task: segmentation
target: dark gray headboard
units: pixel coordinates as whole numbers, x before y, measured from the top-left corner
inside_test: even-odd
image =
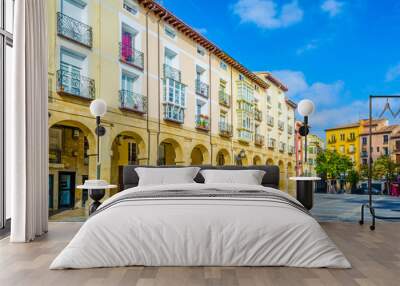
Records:
[[[266,173],[263,178],[262,183],[263,186],[279,189],[279,166],[262,165],[242,167],[243,166],[215,166],[203,165],[198,167],[202,169],[212,169],[235,170],[244,170],[249,169],[264,170]],[[134,168],[141,167],[145,167],[152,168],[156,167],[161,168],[182,167],[184,166],[144,166],[132,165],[128,165],[123,167],[123,188],[124,190],[129,188],[136,187],[139,181],[139,178]],[[198,183],[204,183],[204,177],[199,173],[194,180]]]

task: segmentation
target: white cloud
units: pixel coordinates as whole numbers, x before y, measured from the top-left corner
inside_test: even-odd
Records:
[[[251,23],[255,24],[259,27],[266,29],[272,29],[288,27],[301,21],[303,17],[303,10],[299,6],[297,0],[293,0],[292,2],[282,5],[280,9],[274,0],[238,0],[233,6],[233,12],[240,17],[242,23]]]
[[[394,66],[390,67],[386,74],[386,81],[388,82],[393,81],[399,78],[400,78],[400,63]]]
[[[297,55],[301,55],[308,51],[313,50],[318,48],[318,40],[313,40],[311,41],[305,45],[297,49],[296,52]]]
[[[321,7],[322,11],[323,11],[328,13],[330,17],[334,17],[339,14],[342,10],[344,3],[336,0],[326,0],[322,3]]]
[[[199,33],[204,35],[205,34],[208,32],[206,28],[194,28],[195,31]]]
[[[340,80],[335,81],[331,83],[318,82],[308,83],[303,72],[290,70],[278,70],[271,73],[288,86],[289,90],[287,94],[290,98],[297,102],[306,98],[313,100],[316,107],[315,113],[311,116],[310,121],[312,128],[312,132],[323,136],[323,130],[328,127],[350,122],[358,119],[359,115],[355,110],[365,110],[366,103],[357,101],[349,102],[347,98],[348,95],[344,88],[344,82]]]
[[[288,96],[297,101],[305,98],[309,98],[313,100],[316,105],[327,106],[331,105],[332,103],[336,103],[339,98],[344,92],[344,82],[340,80],[331,83],[315,82],[311,84],[307,83],[305,76],[301,71],[285,70],[279,70],[271,72],[284,83],[287,85],[289,89]]]

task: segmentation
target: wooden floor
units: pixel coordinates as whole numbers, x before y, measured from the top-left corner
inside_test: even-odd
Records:
[[[134,267],[102,269],[50,271],[48,267],[51,262],[77,231],[81,225],[80,223],[50,223],[50,229],[48,235],[32,243],[26,244],[10,244],[7,238],[0,241],[0,286],[35,285],[66,285],[70,286],[79,285],[132,285],[143,286],[164,285],[169,286],[192,285],[221,285],[232,286],[239,285],[246,286],[277,285],[381,285],[387,286],[394,285],[400,285],[400,223],[379,223],[375,232],[369,230],[368,225],[360,226],[355,224],[337,223],[322,223],[324,228],[354,266],[349,270],[327,269],[306,269],[279,267],[156,267]]]

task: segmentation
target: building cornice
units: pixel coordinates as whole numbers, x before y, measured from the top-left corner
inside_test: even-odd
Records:
[[[217,46],[184,22],[177,17],[171,12],[159,4],[151,0],[138,0],[138,3],[142,5],[144,8],[148,9],[152,12],[163,21],[194,41],[222,60],[236,69],[241,73],[257,84],[262,88],[267,89],[270,85],[262,79],[253,73]]]

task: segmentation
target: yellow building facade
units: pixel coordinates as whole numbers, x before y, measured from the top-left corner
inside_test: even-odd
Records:
[[[360,122],[353,123],[330,128],[325,130],[326,136],[326,149],[333,150],[338,152],[351,158],[356,168],[359,169],[360,165],[360,135],[362,131],[362,126]]]
[[[325,145],[323,140],[318,136],[315,134],[309,134],[307,137],[307,160],[308,161],[303,164],[304,172],[305,175],[313,176],[317,176],[316,169],[315,171],[317,157],[319,152],[325,149]],[[303,157],[304,159],[305,145],[305,141],[303,136],[302,139],[303,148],[302,149],[303,153]]]
[[[106,131],[100,142],[101,178],[113,184],[120,184],[122,168],[126,164],[159,165],[195,165],[208,164],[219,165],[240,164],[244,165],[277,164],[281,169],[281,188],[293,190],[287,178],[295,173],[294,136],[295,104],[285,97],[286,88],[269,73],[254,74],[154,1],[112,0],[95,1],[91,0],[57,0],[48,2],[49,79],[50,177],[50,208],[86,206],[87,193],[75,190],[75,186],[96,175],[95,156],[96,152],[95,121],[89,110],[91,100],[99,98],[105,100],[108,106],[107,114],[101,119]]]

